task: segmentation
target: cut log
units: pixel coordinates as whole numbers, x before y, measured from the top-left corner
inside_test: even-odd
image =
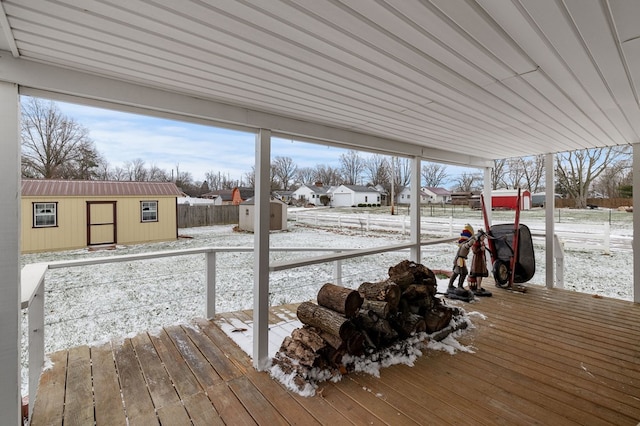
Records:
[[[398,264],[389,268],[389,275],[390,279],[398,284],[403,290],[409,285],[414,284],[437,285],[435,274],[430,269],[423,265],[409,260],[404,260]]]
[[[317,295],[317,300],[319,305],[325,307],[342,314],[349,318],[353,318],[357,313],[363,302],[361,295],[355,290],[328,283],[321,287]]]
[[[335,336],[345,341],[355,332],[355,327],[352,322],[343,316],[330,309],[307,302],[302,302],[297,309],[297,316],[302,323],[318,328]]]
[[[428,311],[425,316],[426,328],[427,333],[432,333],[444,329],[450,322],[453,315],[453,311],[449,308],[445,306],[436,306],[436,307]]]
[[[426,331],[426,324],[425,320],[422,316],[415,314],[406,314],[397,318],[395,324],[393,324],[402,337],[406,337],[410,336],[414,334]]]
[[[362,296],[365,299],[381,301],[386,301],[391,312],[396,311],[401,295],[401,291],[399,286],[394,282],[390,280],[378,282],[363,282],[358,289],[358,291]]]
[[[299,341],[314,351],[317,351],[326,346],[327,343],[313,328],[307,327],[305,328],[298,328],[292,331],[291,336],[294,340]]]
[[[430,297],[430,294],[428,286],[420,284],[410,284],[402,293],[402,297],[410,300],[423,299]]]
[[[310,348],[306,346],[302,343],[291,338],[292,337],[287,336],[283,341],[280,348],[280,351],[285,353],[288,356],[298,361],[300,364],[305,365],[310,367],[313,366],[318,354]]]
[[[361,307],[362,310],[375,312],[379,317],[384,318],[388,318],[389,314],[389,307],[388,302],[375,300],[364,299],[363,303]]]
[[[361,327],[366,330],[372,331],[376,333],[386,341],[393,340],[398,337],[398,333],[392,327],[387,319],[379,316],[372,311],[360,310],[360,313],[356,319],[357,324]]]

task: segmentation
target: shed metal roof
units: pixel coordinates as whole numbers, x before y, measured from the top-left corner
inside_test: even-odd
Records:
[[[93,196],[97,197],[106,196],[112,197],[117,196],[182,196],[183,194],[173,182],[142,182],[120,181],[85,181],[63,180],[22,180],[22,196]]]

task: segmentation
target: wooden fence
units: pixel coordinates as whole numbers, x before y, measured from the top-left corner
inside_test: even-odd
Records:
[[[224,205],[220,206],[206,205],[193,205],[179,204],[177,212],[178,218],[178,227],[183,228],[205,226],[231,224],[238,224],[239,220],[239,206],[235,205]]]
[[[633,199],[629,198],[587,198],[587,204],[593,206],[597,206],[603,208],[610,208],[615,209],[622,206],[633,206]],[[574,208],[576,204],[575,199],[555,199],[555,208]]]

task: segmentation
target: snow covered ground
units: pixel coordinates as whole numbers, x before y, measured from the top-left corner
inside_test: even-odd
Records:
[[[50,270],[46,277],[45,310],[45,353],[79,345],[104,341],[172,324],[188,322],[192,318],[205,316],[205,265],[204,254],[177,257]],[[613,222],[611,226],[611,238],[621,244],[613,244],[609,256],[583,238],[586,230],[602,225],[600,216],[596,222],[568,220],[566,212],[564,222],[556,225],[569,235],[583,236],[578,249],[567,248],[565,260],[565,287],[572,290],[632,301],[632,254],[629,243],[632,232],[627,221]],[[193,237],[170,242],[119,247],[112,251],[89,252],[85,250],[22,255],[22,264],[92,257],[98,257],[212,246],[236,247],[253,246],[253,234],[233,232],[231,225],[182,229],[179,234]],[[290,222],[290,231],[271,233],[271,247],[329,247],[339,249],[367,248],[405,242],[409,236],[385,230],[366,231],[362,228],[314,227]],[[217,258],[216,311],[221,312],[252,308],[253,253],[218,253]],[[275,305],[312,300],[324,283],[333,281],[333,264],[309,266],[271,274],[270,304]],[[387,268],[408,257],[408,251],[374,255],[343,262],[343,286],[356,287],[362,282],[387,278]],[[423,247],[422,263],[433,269],[450,269],[456,247],[454,243]],[[545,276],[543,239],[535,238],[536,274],[528,285],[543,285]],[[480,217],[475,213],[470,217],[457,217],[451,220],[455,233],[468,221],[477,229],[482,227]],[[312,252],[281,253],[273,252],[272,261],[317,255]],[[544,217],[522,218],[532,230],[543,229]],[[22,329],[26,332],[26,309]],[[440,290],[444,290],[445,282],[439,282]],[[440,223],[441,218],[433,217],[433,222]],[[23,345],[26,349],[26,337],[23,332]]]

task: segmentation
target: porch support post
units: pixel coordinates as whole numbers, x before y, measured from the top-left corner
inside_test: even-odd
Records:
[[[489,167],[484,168],[484,172],[483,179],[484,177],[483,186],[483,197],[486,203],[486,208],[484,209],[486,213],[486,221],[491,227],[492,221],[492,185],[492,181],[491,177],[493,168]]]
[[[21,425],[21,390],[20,357],[21,346],[20,317],[21,296],[19,259],[20,243],[20,137],[18,88],[15,84],[0,82],[0,152],[0,168],[2,175],[0,182],[0,254],[0,325],[0,397],[0,417],[2,425]]]
[[[555,161],[555,155],[549,152],[545,157],[545,245],[545,262],[546,274],[545,279],[546,287],[550,289],[554,287],[555,279],[554,266],[555,268],[555,244],[554,240],[555,228],[554,218],[555,204],[555,175],[554,171]]]
[[[633,301],[640,304],[640,244],[638,240],[640,237],[640,143],[635,143],[633,146],[633,163],[632,167],[633,175],[633,186],[634,190],[633,197],[633,237],[632,241],[633,261]]]
[[[271,130],[261,129],[256,138],[255,163],[255,209],[256,215],[254,219],[254,297],[253,320],[253,366],[258,370],[266,369],[268,362],[268,321],[269,299],[269,236],[270,214],[270,158]]]
[[[410,259],[419,264],[421,261],[421,214],[420,209],[421,205],[420,201],[421,187],[421,172],[420,174],[421,161],[420,157],[413,157],[411,160],[411,191],[410,214],[410,235],[412,246],[410,250]]]

